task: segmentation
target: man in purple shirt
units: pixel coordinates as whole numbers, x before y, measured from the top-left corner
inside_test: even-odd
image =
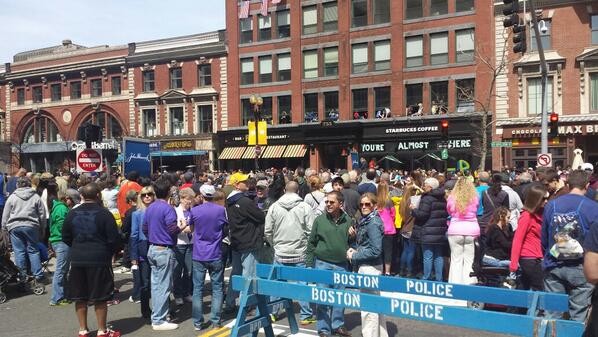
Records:
[[[228,223],[225,208],[212,202],[215,191],[214,186],[205,184],[200,187],[200,193],[206,202],[191,209],[191,223],[194,229],[193,242],[193,294],[192,317],[195,330],[202,330],[210,327],[221,328],[221,312],[223,297],[224,264],[222,260],[221,245],[224,235],[224,231],[228,231]],[[203,290],[206,272],[209,272],[212,291],[211,321],[204,322],[203,315]]]
[[[170,182],[166,179],[158,179],[154,185],[156,200],[145,210],[143,225],[143,231],[148,239],[149,247],[147,256],[149,264],[151,268],[151,281],[152,315],[151,313],[152,329],[160,331],[178,329],[178,324],[168,322],[167,317],[169,306],[170,294],[172,290],[172,281],[175,262],[174,251],[173,249],[176,244],[176,237],[181,231],[190,232],[190,228],[185,223],[177,224],[177,218],[176,213],[173,207],[167,203],[170,192]]]

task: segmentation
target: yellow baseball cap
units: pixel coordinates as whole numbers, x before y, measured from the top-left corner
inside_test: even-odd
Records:
[[[249,176],[240,172],[239,172],[232,174],[229,181],[231,186],[232,184],[233,186],[240,182],[244,182],[244,181],[248,180]]]

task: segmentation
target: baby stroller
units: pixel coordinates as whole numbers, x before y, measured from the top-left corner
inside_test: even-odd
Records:
[[[20,275],[20,271],[10,259],[10,255],[5,255],[0,258],[0,304],[4,303],[8,298],[4,292],[7,286],[17,286],[21,290],[26,292],[29,287],[35,295],[42,295],[45,291],[45,286],[42,284],[28,278],[23,279]]]
[[[478,281],[477,285],[483,286],[503,288],[513,288],[513,285],[508,278],[510,272],[508,268],[487,266],[483,264],[484,248],[480,240],[475,240],[475,249],[473,266],[473,272],[469,275],[472,277],[476,277]],[[506,307],[498,305],[472,301],[468,301],[468,307],[481,310],[485,309],[500,310],[505,310]]]

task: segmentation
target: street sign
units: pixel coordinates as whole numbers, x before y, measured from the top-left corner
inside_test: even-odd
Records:
[[[88,172],[102,172],[102,151],[94,149],[78,149],[76,155],[76,166],[77,172],[81,173]]]
[[[537,156],[537,163],[538,167],[552,167],[552,154],[550,153],[542,153]]]
[[[498,147],[512,147],[512,142],[510,141],[495,141],[491,142],[491,147],[495,148]]]
[[[447,149],[449,146],[449,142],[447,141],[441,140],[437,142],[437,148],[438,150]]]
[[[441,159],[446,160],[448,159],[448,150],[446,148],[441,150]]]

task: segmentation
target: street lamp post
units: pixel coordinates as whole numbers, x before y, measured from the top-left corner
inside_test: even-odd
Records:
[[[258,123],[261,118],[261,107],[263,104],[263,100],[261,96],[257,95],[251,95],[249,101],[253,107],[254,117],[256,132],[255,158],[255,166],[256,172],[259,168],[259,156],[261,153],[261,148],[258,139]]]

